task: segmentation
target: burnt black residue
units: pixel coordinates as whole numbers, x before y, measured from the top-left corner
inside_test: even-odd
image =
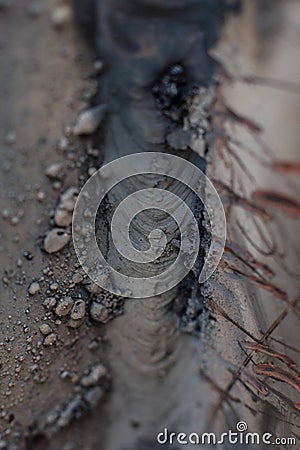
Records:
[[[216,42],[223,19],[227,13],[238,8],[240,2],[235,0],[90,0],[86,2],[74,1],[77,20],[93,40],[97,55],[103,62],[105,68],[99,79],[99,90],[93,102],[106,103],[108,107],[108,117],[105,123],[105,134],[96,134],[96,140],[101,139],[107,159],[114,159],[124,155],[141,151],[161,151],[168,150],[165,146],[167,132],[177,126],[181,127],[187,112],[187,99],[201,86],[208,87],[212,82],[216,64],[209,54],[209,48]]]
[[[47,436],[41,433],[38,433],[31,436],[26,440],[26,450],[50,450],[49,444],[50,445],[48,438],[47,437]]]
[[[229,0],[95,0],[96,27],[91,27],[94,31],[94,41],[98,57],[103,61],[105,69],[99,81],[99,89],[96,100],[99,103],[106,103],[108,107],[108,115],[105,125],[105,130],[101,132],[101,146],[104,150],[104,160],[109,161],[133,153],[149,151],[178,151],[168,146],[167,134],[183,127],[184,120],[188,113],[189,100],[200,87],[210,87],[216,68],[215,62],[209,54],[210,47],[217,41],[221,25],[227,12],[238,9],[240,2]],[[198,286],[197,279],[205,257],[205,248],[200,250],[197,271],[183,282],[180,288],[180,296],[185,299],[183,309],[178,312],[182,319],[184,329],[193,321],[193,330],[197,332],[200,326],[199,318],[203,311],[203,303],[198,289],[190,286]],[[188,149],[184,155],[205,172],[206,161]],[[192,207],[201,222],[204,206],[195,201]],[[205,230],[199,229],[202,240],[208,242]],[[95,146],[99,145],[100,134],[95,136]],[[76,1],[78,5],[85,2]]]
[[[107,65],[111,86],[119,90],[119,95],[124,89],[142,87],[151,88],[160,75],[170,69],[169,75],[179,77],[180,73],[171,73],[185,67],[186,81],[190,86],[209,85],[213,74],[214,66],[213,61],[208,54],[208,50],[217,40],[219,29],[226,12],[233,8],[233,3],[222,0],[111,0],[97,0],[98,24],[96,35],[96,44],[101,57]]]
[[[178,63],[169,68],[169,69],[158,78],[152,89],[153,94],[156,99],[158,107],[168,118],[179,125],[183,125],[183,118],[188,115],[188,110],[186,100],[187,96],[191,94],[192,92],[188,85],[186,72],[183,66]]]

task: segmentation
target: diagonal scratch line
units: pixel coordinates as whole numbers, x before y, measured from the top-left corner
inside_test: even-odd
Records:
[[[230,382],[227,387],[220,396],[219,400],[215,407],[214,407],[212,412],[208,421],[208,426],[210,426],[216,414],[222,405],[224,401],[229,394],[232,388],[235,384],[240,376],[240,375],[243,370],[248,364],[252,358],[254,352],[250,352],[244,360]],[[271,325],[266,332],[259,341],[259,343],[263,343],[274,331],[279,325],[287,316],[290,310],[289,308],[286,308],[275,320]],[[300,296],[297,296],[292,303],[293,306],[297,306],[298,301],[300,300]]]
[[[257,343],[260,343],[260,339],[259,339],[255,337],[237,322],[233,319],[226,313],[224,309],[211,299],[206,299],[206,305],[211,307],[215,313],[221,316],[227,320],[238,328],[244,333]]]
[[[244,76],[240,77],[240,80],[245,82],[246,83],[257,85],[264,86],[292,93],[300,94],[300,87],[299,83],[297,83],[285,80],[279,79],[260,76],[254,75],[250,75],[248,76]]]

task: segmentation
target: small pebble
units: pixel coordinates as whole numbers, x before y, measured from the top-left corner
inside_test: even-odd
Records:
[[[70,371],[69,373],[67,370],[65,370],[60,373],[60,378],[64,380],[71,377]]]
[[[65,316],[70,312],[72,308],[74,303],[73,299],[69,296],[67,296],[60,299],[55,309],[55,312],[57,316],[61,317]]]
[[[26,251],[24,251],[23,254],[24,257],[29,261],[33,260],[33,256],[30,252]]]
[[[94,167],[90,167],[88,170],[88,175],[91,176],[98,170]]]
[[[77,284],[82,282],[83,281],[83,277],[81,273],[77,273],[77,272],[73,274],[72,279],[72,283]]]
[[[11,219],[11,224],[15,226],[16,224],[17,226],[20,222],[20,218],[17,216],[13,216]]]
[[[44,323],[42,324],[41,324],[39,328],[40,332],[44,335],[47,335],[51,333],[52,331],[52,330],[49,324],[45,323]]]
[[[75,320],[79,320],[85,317],[85,303],[83,300],[79,299],[80,300],[76,300],[72,308],[71,313],[71,319]]]
[[[54,291],[58,290],[59,286],[60,285],[56,282],[52,282],[49,287],[50,289],[50,290]]]
[[[59,190],[60,190],[62,185],[61,181],[57,180],[56,179],[53,183],[52,187],[54,188],[52,189]]]
[[[44,306],[48,309],[51,309],[55,307],[57,301],[56,300],[54,297],[49,297],[44,300],[43,305]]]
[[[7,441],[3,439],[0,439],[0,450],[6,450],[7,448]]]
[[[41,288],[40,287],[39,283],[37,282],[32,282],[29,287],[28,290],[28,291],[30,295],[34,295],[39,292]]]
[[[88,110],[84,111],[80,114],[74,127],[73,132],[76,135],[85,135],[92,134],[98,127],[104,118],[107,109],[106,105],[99,105]]]
[[[61,411],[60,416],[57,422],[58,427],[61,428],[66,427],[75,417],[78,419],[84,410],[84,405],[82,399],[80,395],[76,395],[75,397],[71,399],[67,405],[65,405],[63,411]]]
[[[43,345],[46,346],[50,346],[54,345],[55,341],[56,343],[57,338],[55,333],[51,333],[49,334],[44,338]]]
[[[23,261],[19,258],[17,261],[17,267],[22,267],[23,263]]]
[[[97,295],[98,295],[102,292],[102,288],[98,285],[97,284],[92,282],[89,282],[85,284],[85,289],[92,294]]]
[[[8,209],[7,208],[3,208],[1,212],[2,217],[5,219],[9,217],[10,215],[10,213]]]
[[[16,139],[16,135],[15,131],[12,130],[8,132],[7,133],[5,136],[5,143],[8,145],[13,145],[15,143]]]
[[[100,74],[103,70],[104,66],[103,62],[100,60],[96,60],[94,63],[94,69],[96,74]]]
[[[46,195],[44,191],[38,191],[36,195],[37,200],[40,202],[44,201],[46,197]]]
[[[89,404],[89,406],[93,408],[96,407],[99,402],[103,397],[105,393],[104,394],[104,390],[99,386],[97,386],[92,388],[87,391],[84,397],[85,401]]]
[[[63,136],[59,141],[57,146],[59,150],[64,151],[68,150],[69,146],[69,142],[67,138],[68,137]]]
[[[99,363],[92,368],[89,374],[82,377],[80,382],[83,387],[89,387],[94,386],[99,382],[101,378],[107,375],[107,370],[103,365]]]
[[[59,203],[55,215],[55,221],[58,226],[66,227],[71,224],[72,220],[72,215],[79,192],[77,187],[70,187],[61,195]]]
[[[47,167],[45,172],[46,176],[52,179],[59,180],[61,180],[64,176],[63,171],[63,167],[61,163],[53,163]]]
[[[86,150],[87,155],[95,158],[99,156],[99,150],[95,148],[90,147],[89,146]]]
[[[72,220],[72,213],[63,209],[58,208],[55,213],[55,218],[54,218],[56,225],[57,225],[61,227],[65,227],[71,224]]]
[[[47,253],[53,253],[57,252],[66,246],[69,242],[71,238],[71,236],[64,230],[66,229],[58,228],[54,228],[48,232],[44,240],[44,248]]]
[[[54,28],[58,29],[62,29],[63,28],[71,22],[73,15],[72,8],[68,5],[64,5],[62,6],[56,7],[53,11],[51,17],[51,22]]]
[[[46,422],[48,425],[52,425],[57,420],[58,414],[57,412],[53,411],[54,412],[49,412],[49,413],[46,418]]]
[[[108,309],[103,305],[100,303],[94,301],[91,306],[90,311],[90,315],[92,319],[96,321],[101,323],[105,323],[109,321],[110,317]]]

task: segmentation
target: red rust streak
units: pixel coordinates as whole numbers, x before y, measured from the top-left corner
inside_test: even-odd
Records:
[[[285,370],[281,368],[276,366],[272,363],[262,363],[254,366],[254,371],[257,375],[266,376],[275,379],[275,380],[289,384],[292,387],[300,394],[300,376],[296,376]]]
[[[248,342],[246,341],[244,345],[245,348],[250,350],[259,352],[275,358],[279,360],[285,364],[285,365],[293,370],[294,370],[300,375],[298,371],[297,370],[297,364],[290,358],[284,354],[276,351],[271,348],[270,346],[254,342]]]
[[[272,165],[273,169],[281,173],[289,175],[296,175],[300,174],[300,162],[292,162],[280,161],[276,161],[272,163]]]
[[[295,218],[300,218],[300,204],[298,200],[286,195],[275,191],[265,190],[257,190],[252,193],[252,199],[258,207],[263,208],[270,208],[289,215]]]

